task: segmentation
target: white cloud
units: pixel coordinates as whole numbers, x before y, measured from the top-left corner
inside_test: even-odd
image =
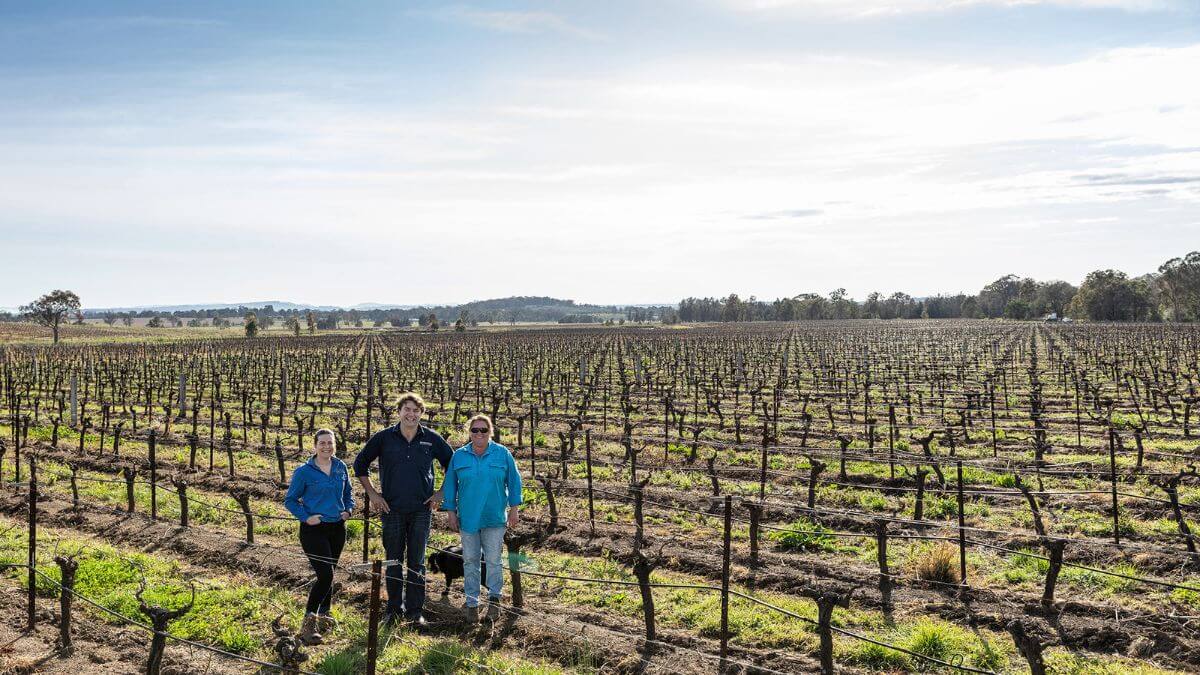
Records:
[[[1200,69],[1200,46],[1112,50],[1074,63],[989,68],[907,60],[687,56],[601,77],[554,79],[518,76],[490,82],[483,96],[450,104],[395,108],[299,93],[224,95],[190,90],[50,113],[22,128],[0,128],[0,230],[29,222],[89,223],[116,231],[130,222],[220,238],[239,232],[284,257],[302,256],[313,241],[337,241],[337,252],[386,277],[396,251],[380,242],[421,245],[453,262],[462,246],[484,236],[495,260],[515,260],[505,292],[552,293],[597,300],[651,300],[742,289],[766,294],[822,288],[832,278],[860,297],[866,290],[956,291],[956,280],[999,275],[1021,251],[1009,238],[1031,224],[1063,248],[1030,253],[1044,265],[1102,255],[1086,229],[1107,226],[1138,232],[1141,224],[1197,221],[1197,183],[1165,180],[1200,175],[1200,90],[1180,84]],[[430,268],[416,297],[480,297],[470,281]],[[1152,259],[1164,244],[1148,235],[1110,246]],[[670,284],[647,290],[638,271],[672,269]],[[738,268],[737,280],[700,270]],[[317,302],[346,301],[335,296],[301,293]],[[1127,267],[1099,257],[1080,264]],[[971,257],[986,246],[998,262]],[[939,260],[937,269],[918,270],[920,260]],[[605,297],[597,297],[595,279],[604,279]]]

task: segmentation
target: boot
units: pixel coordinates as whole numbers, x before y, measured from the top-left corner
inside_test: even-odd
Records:
[[[494,622],[500,617],[500,601],[497,597],[489,600],[485,618],[490,621]]]
[[[322,635],[327,634],[333,631],[337,628],[338,622],[330,614],[320,614],[317,619],[316,628]]]
[[[479,619],[479,614],[477,606],[471,606],[467,608],[467,622],[471,624],[477,623]]]
[[[318,615],[311,613],[306,613],[301,630],[297,638],[304,644],[309,646],[318,645],[323,642],[322,636],[318,630]]]

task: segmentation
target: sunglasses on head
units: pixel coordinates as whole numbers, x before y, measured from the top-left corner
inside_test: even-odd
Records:
[[[486,433],[490,431],[490,429],[486,428],[474,428],[470,429],[471,434],[472,433]]]

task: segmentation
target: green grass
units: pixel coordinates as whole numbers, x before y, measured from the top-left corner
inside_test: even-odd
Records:
[[[1167,670],[1133,659],[1117,656],[1106,656],[1102,658],[1091,657],[1075,653],[1057,647],[1048,649],[1043,654],[1048,671],[1057,675],[1181,675],[1183,671]]]
[[[803,517],[786,526],[788,531],[769,530],[767,536],[778,543],[782,549],[792,551],[813,551],[836,552],[842,549],[837,537],[831,534],[829,529],[807,518]]]
[[[1016,652],[1008,636],[990,631],[974,632],[939,619],[921,618],[914,621],[900,623],[894,627],[878,631],[870,635],[874,639],[901,647],[921,655],[953,663],[958,662],[981,669],[1003,671],[1016,664]],[[944,669],[936,664],[905,653],[863,641],[848,638],[839,640],[835,646],[835,657],[871,670],[892,671],[927,671]]]
[[[147,604],[170,608],[180,607],[188,601],[190,589],[184,578],[196,581],[196,598],[192,610],[169,625],[170,632],[179,637],[204,642],[237,654],[250,655],[263,653],[269,636],[267,630],[270,620],[281,612],[295,614],[300,606],[282,591],[256,586],[246,578],[217,576],[200,577],[186,570],[177,562],[141,552],[123,551],[105,544],[76,539],[51,529],[40,531],[41,545],[51,551],[56,543],[62,553],[74,553],[78,562],[75,588],[78,593],[117,613],[144,621],[135,594],[144,574],[147,584],[143,596]],[[37,591],[41,597],[58,597],[59,591],[56,584],[61,578],[58,566],[49,560],[39,563],[38,568],[45,576],[38,576]],[[0,537],[0,562],[24,561],[23,532]],[[105,613],[84,608],[102,622],[119,624],[123,622]]]
[[[40,539],[43,549],[75,554],[78,565],[75,590],[106,608],[132,618],[147,621],[134,597],[144,573],[147,583],[143,598],[149,604],[169,608],[181,607],[190,597],[189,579],[197,584],[194,608],[168,626],[172,635],[212,645],[233,653],[272,661],[270,623],[278,614],[285,614],[285,625],[298,626],[303,614],[303,598],[278,588],[262,586],[246,576],[198,575],[178,562],[159,555],[121,549],[81,538],[53,528],[42,528]],[[569,671],[555,664],[531,661],[506,652],[475,648],[454,638],[425,637],[404,632],[397,634],[381,652],[378,664],[381,672],[422,673],[471,673],[491,669],[528,675],[551,675],[565,672],[592,672],[600,661],[585,648],[576,649]],[[330,675],[362,672],[365,661],[366,621],[364,613],[335,603],[331,612],[341,625],[324,646],[308,650],[312,658],[305,666]],[[24,532],[19,527],[0,536],[0,564],[25,561]],[[117,626],[123,621],[77,602],[80,613]],[[37,591],[42,598],[58,597],[58,586],[38,576]],[[60,570],[52,561],[38,564],[38,569],[55,582],[60,579]],[[25,579],[16,569],[5,572],[9,578]]]

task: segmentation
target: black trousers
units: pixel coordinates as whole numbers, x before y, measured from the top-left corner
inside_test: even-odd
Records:
[[[344,521],[314,524],[300,523],[300,539],[301,545],[308,558],[317,578],[309,593],[305,612],[328,615],[331,597],[330,592],[334,575],[334,567],[344,547],[346,534]]]

